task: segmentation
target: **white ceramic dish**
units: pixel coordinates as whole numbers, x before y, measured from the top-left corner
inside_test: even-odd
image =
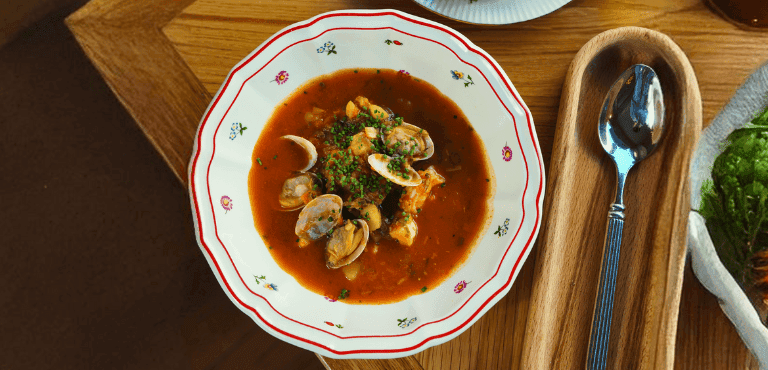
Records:
[[[327,13],[287,27],[270,38],[234,67],[201,120],[189,169],[190,191],[198,242],[222,287],[233,302],[267,332],[290,343],[335,358],[386,358],[406,356],[449,340],[464,331],[506,294],[531,250],[539,229],[544,190],[544,169],[531,114],[498,63],[456,31],[436,23],[393,10],[374,11],[347,11]],[[357,67],[400,69],[430,83],[457,102],[482,139],[497,181],[492,222],[467,262],[439,286],[395,304],[382,305],[350,305],[309,292],[276,265],[255,228],[249,202],[247,178],[251,165],[251,154],[261,130],[276,105],[309,79],[338,70]],[[511,148],[511,157],[502,154]]]
[[[758,360],[762,370],[768,370],[768,330],[760,321],[758,314],[746,295],[721,262],[706,228],[705,221],[696,211],[692,211],[689,216],[688,231],[688,243],[694,273],[704,286],[717,297],[724,312],[732,322],[742,339]],[[750,122],[753,115],[765,109],[768,95],[768,63],[759,69],[747,80],[711,124],[703,131],[691,165],[691,206],[693,210],[699,209],[701,200],[701,187],[705,179],[711,179],[711,169],[715,159],[722,151],[722,145],[730,133]]]
[[[540,17],[555,11],[572,0],[477,0],[473,1],[465,0],[414,0],[415,2],[432,11],[449,18],[459,21],[477,24],[498,25],[522,22]]]

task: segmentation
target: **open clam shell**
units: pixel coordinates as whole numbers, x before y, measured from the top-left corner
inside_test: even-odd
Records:
[[[285,135],[280,138],[290,140],[296,143],[302,147],[307,153],[309,160],[308,164],[304,168],[298,171],[305,172],[312,168],[316,164],[318,156],[315,146],[308,140],[302,137],[297,136],[293,135]]]
[[[330,232],[335,227],[343,222],[341,213],[343,205],[342,197],[332,194],[325,194],[317,197],[308,203],[302,210],[299,215],[295,230],[295,234],[300,238],[306,240],[316,240]]]
[[[408,165],[406,165],[406,170],[407,178],[399,176],[398,174],[391,172],[388,168],[388,164],[391,162],[392,158],[383,154],[373,154],[368,157],[368,162],[371,166],[373,170],[393,183],[403,186],[416,186],[421,184],[422,180],[418,172]]]
[[[369,238],[369,228],[367,223],[361,219],[357,219],[350,222],[349,220],[342,226],[337,227],[333,232],[326,246],[325,255],[327,268],[336,269],[348,265],[357,259],[365,249]]]
[[[433,155],[435,150],[433,142],[427,131],[409,123],[403,122],[402,124],[392,129],[385,139],[391,148],[399,142],[397,151],[401,154],[410,156],[415,161],[419,161],[429,159]],[[416,152],[412,154],[407,153],[409,148],[416,147]]]
[[[313,199],[321,194],[320,190],[322,186],[321,180],[316,174],[309,172],[295,172],[292,176],[286,179],[283,184],[281,192],[278,197],[279,202],[283,211],[294,211],[302,208]]]

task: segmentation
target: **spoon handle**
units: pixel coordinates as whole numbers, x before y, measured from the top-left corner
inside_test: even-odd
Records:
[[[624,221],[624,205],[615,203],[611,207],[608,218],[608,226],[604,249],[598,290],[591,331],[586,370],[601,370],[605,368],[609,341],[614,296]]]

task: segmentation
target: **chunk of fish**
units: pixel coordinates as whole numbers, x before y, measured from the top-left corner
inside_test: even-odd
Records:
[[[425,171],[417,171],[423,180],[421,185],[405,188],[405,192],[401,195],[399,202],[400,208],[405,212],[411,214],[417,214],[422,207],[429,196],[433,187],[440,184],[445,183],[445,178],[438,173],[433,166],[429,166]]]
[[[389,235],[403,245],[407,246],[411,246],[418,232],[418,228],[414,218],[409,215],[404,216],[399,216],[389,228]]]

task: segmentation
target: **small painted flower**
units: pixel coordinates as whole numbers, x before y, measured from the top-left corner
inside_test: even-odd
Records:
[[[230,140],[234,140],[236,137],[237,136],[237,132],[233,130],[230,133],[229,138]]]
[[[457,70],[451,70],[451,77],[456,80],[460,80],[464,82],[464,86],[467,87],[470,85],[474,85],[474,83],[471,77],[472,76],[466,75],[466,79],[464,73],[461,72]]]
[[[405,75],[410,75],[410,73],[404,70],[399,70],[398,72]]]
[[[334,324],[332,322],[326,321],[324,323],[329,326],[334,326]]]
[[[263,286],[268,289],[273,291],[277,291],[277,286],[274,284],[268,283]]]
[[[509,218],[506,218],[506,219],[503,224],[503,226],[498,226],[497,231],[494,232],[495,235],[498,235],[498,237],[504,236],[508,231],[509,229]]]
[[[463,291],[468,285],[468,284],[466,281],[462,280],[455,286],[454,291],[457,294]]]
[[[240,127],[240,123],[233,123],[232,127],[230,128],[234,131],[239,131]]]
[[[328,41],[324,45],[317,49],[317,53],[327,53],[327,55],[334,54],[338,54],[335,50],[335,46],[332,42]]]
[[[324,298],[328,301],[332,303],[337,301],[336,299],[329,297],[325,296]]]
[[[512,158],[512,154],[513,154],[511,149],[506,143],[502,150],[503,159],[507,162],[509,162]]]
[[[407,318],[401,319],[397,319],[398,323],[398,327],[405,328],[409,326],[417,320],[415,317],[409,320]]]
[[[276,75],[275,80],[279,86],[287,82],[289,75],[287,72],[288,71],[281,71]]]
[[[220,201],[222,206],[225,210],[225,213],[232,209],[233,207],[232,199],[230,197],[226,196],[222,196],[221,200]]]

